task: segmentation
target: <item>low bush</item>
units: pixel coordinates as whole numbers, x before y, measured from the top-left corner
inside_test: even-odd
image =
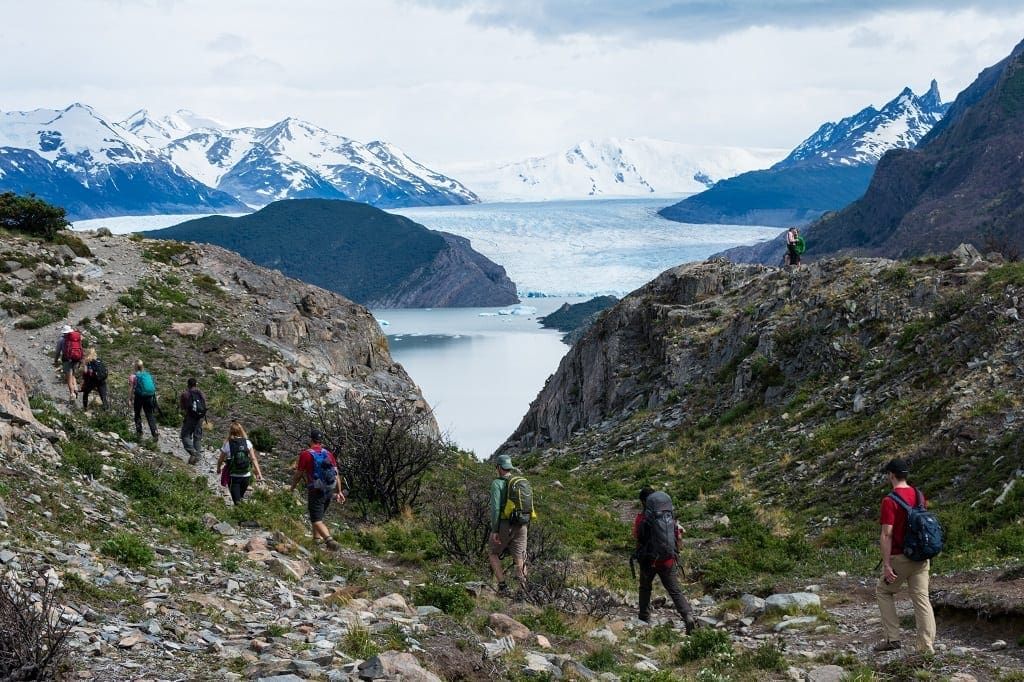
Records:
[[[461,617],[471,612],[475,606],[475,602],[463,586],[455,584],[451,585],[446,585],[442,583],[429,583],[416,589],[415,601],[419,605],[429,605],[437,607],[446,613],[455,617]]]
[[[97,444],[77,436],[62,444],[61,448],[63,456],[62,458],[65,463],[75,468],[83,474],[95,478],[101,477],[104,458],[95,449]]]
[[[56,595],[56,588],[48,582],[36,597],[26,587],[5,578],[0,581],[0,680],[43,680],[58,679],[62,664],[67,654],[66,640],[71,624],[58,617],[62,609]]]
[[[149,565],[153,559],[153,552],[151,548],[135,535],[125,532],[121,532],[106,540],[100,547],[100,551],[105,555],[120,561],[131,567],[137,568]]]
[[[683,664],[723,654],[731,655],[733,651],[728,633],[710,628],[698,628],[681,645],[676,656],[678,662]]]
[[[273,451],[277,443],[276,438],[268,428],[260,426],[254,428],[248,432],[249,439],[253,443],[253,447],[259,452],[269,453]]]

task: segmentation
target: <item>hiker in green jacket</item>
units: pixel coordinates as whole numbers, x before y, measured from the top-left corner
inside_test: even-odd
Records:
[[[491,490],[491,532],[488,549],[488,559],[493,573],[498,582],[498,592],[505,597],[511,594],[506,582],[501,563],[501,554],[507,550],[513,557],[517,578],[521,586],[525,591],[526,575],[525,561],[526,557],[528,524],[512,524],[505,509],[508,483],[514,469],[511,459],[508,455],[500,455],[496,461],[497,478],[492,481]]]

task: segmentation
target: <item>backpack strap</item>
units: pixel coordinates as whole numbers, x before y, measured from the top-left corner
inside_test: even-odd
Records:
[[[887,496],[892,499],[909,515],[912,509],[900,496],[893,491]],[[915,491],[917,492],[919,503],[920,501],[920,491]]]
[[[919,489],[915,489],[916,497],[916,508],[925,509],[923,496]]]

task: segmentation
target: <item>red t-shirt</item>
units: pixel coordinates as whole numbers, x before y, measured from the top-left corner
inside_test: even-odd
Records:
[[[644,515],[642,512],[637,514],[634,521],[633,538],[638,539],[640,525],[644,519]],[[665,560],[653,562],[653,566],[658,569],[672,566],[676,560],[673,556]],[[677,541],[681,536],[681,532],[677,526],[676,535]]]
[[[311,485],[313,481],[314,465],[312,452],[309,448],[300,452],[297,465],[297,469],[305,473],[307,486]],[[337,463],[332,453],[324,448],[322,449],[327,452],[328,458],[333,467],[337,467]]]
[[[880,525],[892,525],[893,527],[891,555],[903,554],[907,515],[906,511],[892,499],[887,496],[882,500],[880,518]],[[898,487],[893,491],[911,507],[915,506],[917,502],[917,490],[912,487]],[[922,495],[922,501],[926,506],[926,501]]]

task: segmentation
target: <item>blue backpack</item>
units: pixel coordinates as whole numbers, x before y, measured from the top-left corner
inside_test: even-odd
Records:
[[[313,481],[307,487],[312,490],[322,490],[326,496],[328,495],[335,489],[337,480],[337,469],[331,462],[329,451],[322,448],[314,450],[310,450],[313,460]]]
[[[943,538],[944,532],[936,516],[924,507],[923,497],[920,491],[915,489],[916,497],[916,503],[914,507],[910,507],[900,496],[893,492],[888,495],[907,513],[904,543],[904,556],[913,561],[922,561],[930,559],[942,552],[944,542]]]
[[[154,380],[151,374],[146,371],[140,371],[135,373],[136,379],[134,390],[135,394],[144,397],[154,396],[156,393],[156,388]]]

